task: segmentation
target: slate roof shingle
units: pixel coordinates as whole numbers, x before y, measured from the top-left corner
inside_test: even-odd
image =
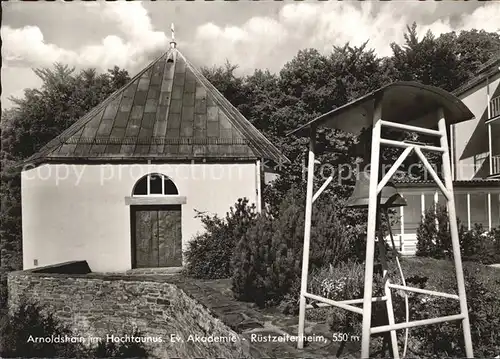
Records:
[[[153,160],[157,161],[203,159],[251,160],[262,158],[282,164],[290,161],[239,112],[176,48],[171,48],[131,79],[129,83],[115,92],[36,153],[27,161],[37,164],[53,161],[84,160],[110,161],[115,160]]]

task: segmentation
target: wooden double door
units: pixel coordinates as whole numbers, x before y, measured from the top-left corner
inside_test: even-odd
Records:
[[[181,222],[181,205],[164,205],[158,206],[148,205],[146,206],[131,206],[132,242],[132,264],[134,268],[169,267],[178,267],[182,266],[182,245]]]

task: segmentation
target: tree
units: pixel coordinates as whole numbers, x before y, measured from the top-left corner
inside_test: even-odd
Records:
[[[323,55],[312,49],[301,51],[289,62],[284,66],[279,75],[278,85],[281,96],[275,107],[276,111],[268,115],[267,129],[271,128],[271,134],[273,141],[292,162],[283,172],[278,180],[270,187],[265,188],[264,193],[266,200],[272,203],[277,199],[283,198],[284,194],[295,184],[304,185],[307,160],[306,152],[308,139],[285,135],[286,133],[328,111],[340,106],[382,86],[391,80],[392,73],[391,64],[385,59],[378,59],[373,50],[367,49],[366,44],[356,48],[347,44],[341,47],[334,47],[331,54]],[[354,182],[352,177],[341,181],[341,174],[338,170],[341,165],[355,163],[357,155],[352,149],[357,140],[354,135],[331,129],[319,129],[317,137],[316,154],[318,160],[323,166],[319,167],[316,174],[323,179],[333,174],[334,180],[328,189],[344,200],[349,195]],[[275,203],[276,209],[279,203]]]
[[[278,102],[281,96],[280,90],[278,86],[278,76],[272,73],[268,70],[263,70],[257,69],[253,74],[245,77],[242,86],[242,94],[245,98],[245,102],[241,104],[238,108],[244,116],[258,128],[263,130],[267,136],[277,131],[269,124],[269,116],[278,110]]]
[[[227,59],[223,66],[205,67],[201,68],[202,75],[208,79],[226,99],[228,99],[231,104],[237,108],[243,103],[245,103],[245,99],[242,94],[243,79],[235,76],[234,72],[238,69],[238,65],[233,65]]]
[[[285,134],[322,114],[338,107],[396,80],[413,80],[440,87],[450,91],[465,83],[482,64],[500,52],[500,35],[476,30],[446,33],[436,37],[430,31],[420,40],[416,24],[407,28],[404,44],[391,44],[393,55],[385,58],[378,57],[373,50],[368,48],[366,43],[360,46],[334,46],[330,54],[323,54],[314,49],[305,49],[298,52],[296,56],[286,63],[278,74],[273,74],[268,71],[257,70],[251,75],[239,78],[235,76],[236,66],[228,62],[223,66],[205,70],[204,74],[239,110],[291,160],[292,164],[281,168],[281,176],[272,185],[264,188],[265,200],[277,209],[280,201],[293,185],[305,187],[305,167],[307,163],[307,139]],[[359,137],[329,129],[319,129],[317,138],[316,157],[322,163],[338,169],[338,165],[354,163],[361,154],[355,151],[358,141],[368,142],[370,131]],[[334,185],[328,188],[342,198],[349,195],[354,182],[353,178],[340,181],[338,172],[334,172]],[[403,133],[396,131],[387,131],[384,136],[392,139],[422,141],[433,140],[411,133]],[[393,163],[403,150],[396,148],[386,148],[382,153],[382,165]],[[413,153],[402,165],[401,174],[409,175],[405,169],[411,164],[420,162]],[[412,178],[424,175],[424,167],[413,168]],[[440,162],[437,155],[429,154],[429,162],[436,164]],[[327,175],[324,166],[316,174]]]
[[[417,26],[415,22],[413,25],[407,27],[407,32],[404,36],[406,43],[402,46],[395,43],[391,44],[393,52],[392,62],[397,74],[397,78],[403,80],[413,80],[442,88],[448,91],[453,91],[473,76],[480,66],[496,55],[500,54],[500,34],[476,30],[462,31],[458,34],[454,32],[443,34],[436,38],[430,31],[419,41],[418,37]]]

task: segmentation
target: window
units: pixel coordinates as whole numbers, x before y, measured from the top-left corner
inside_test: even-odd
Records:
[[[155,196],[174,195],[178,195],[178,191],[174,183],[166,176],[162,174],[157,173],[153,173],[145,176],[140,179],[136,184],[133,191],[133,196]]]

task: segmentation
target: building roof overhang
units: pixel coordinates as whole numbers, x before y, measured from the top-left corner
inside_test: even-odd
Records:
[[[292,131],[287,135],[307,136],[311,127],[323,127],[337,129],[357,135],[372,125],[375,106],[380,102],[382,113],[382,120],[429,128],[437,128],[437,119],[436,115],[439,108],[443,109],[446,121],[449,125],[472,119],[474,115],[463,102],[451,93],[439,88],[410,81],[402,81],[389,84],[355,100],[320,116]]]
[[[453,185],[455,189],[464,188],[489,188],[493,189],[500,190],[500,180],[494,179],[481,179],[477,179],[465,180],[457,180],[453,181]],[[399,181],[393,181],[394,185],[398,188],[418,188],[427,187],[438,188],[437,184],[432,180],[401,180]]]
[[[480,67],[479,69],[471,79],[463,84],[452,92],[456,96],[461,97],[471,90],[478,86],[483,85],[487,82],[487,79],[500,75],[500,53],[499,53]]]

